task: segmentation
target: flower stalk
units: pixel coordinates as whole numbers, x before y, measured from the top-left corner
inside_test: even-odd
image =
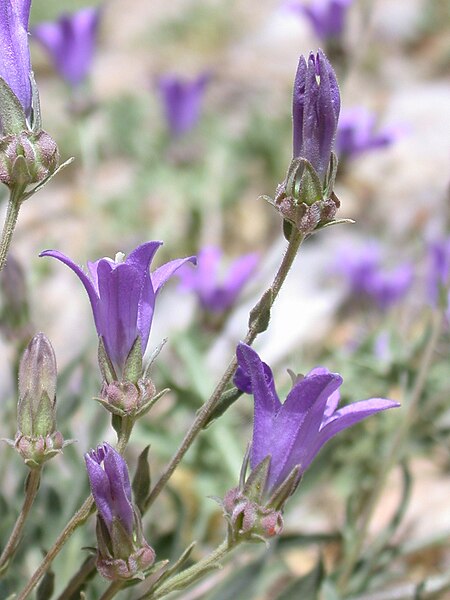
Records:
[[[0,577],[4,575],[17,548],[21,537],[26,520],[36,497],[40,485],[41,473],[41,468],[30,470],[25,485],[25,499],[21,510],[9,539],[0,557]]]
[[[12,188],[10,194],[7,211],[0,243],[0,271],[2,271],[5,265],[9,249],[17,221],[22,200],[22,196],[24,189],[16,188]]]

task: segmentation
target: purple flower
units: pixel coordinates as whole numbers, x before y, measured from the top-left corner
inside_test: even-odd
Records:
[[[205,73],[192,80],[183,80],[174,75],[164,75],[159,78],[157,84],[159,92],[162,102],[167,124],[171,134],[175,137],[182,135],[193,129],[199,120],[202,101],[206,87],[210,79],[210,73]]]
[[[253,274],[258,262],[258,255],[253,253],[245,255],[237,259],[231,264],[227,274],[221,282],[219,275],[219,271],[222,254],[221,249],[214,247],[205,247],[198,253],[198,265],[196,269],[184,268],[178,274],[181,280],[181,288],[185,290],[191,290],[195,292],[203,308],[212,312],[219,313],[227,310],[232,307],[241,290]]]
[[[73,86],[79,85],[87,76],[90,69],[93,57],[101,10],[97,7],[88,7],[71,14],[63,14],[58,21],[42,23],[33,28],[33,35],[49,53],[56,69],[63,79]]]
[[[450,237],[444,239],[436,240],[429,243],[428,248],[429,263],[428,280],[427,285],[429,298],[435,307],[438,304],[440,288],[448,286],[450,275]]]
[[[404,263],[389,271],[380,269],[374,273],[367,283],[366,294],[372,298],[380,309],[386,310],[403,298],[410,289],[413,279],[413,267],[408,263]]]
[[[303,158],[309,161],[323,182],[328,169],[340,111],[340,94],[335,73],[325,54],[320,49],[316,55],[310,54],[307,63],[303,56],[300,57],[294,84],[293,101],[293,158]]]
[[[156,297],[162,287],[181,265],[189,261],[195,263],[195,257],[190,257],[172,260],[158,268],[150,274],[149,267],[158,248],[163,244],[159,241],[152,241],[139,246],[125,259],[124,255],[118,254],[115,260],[103,258],[94,262],[88,262],[89,276],[69,258],[58,251],[50,250],[42,252],[39,256],[52,256],[68,266],[78,275],[86,290],[90,300],[98,335],[102,338],[108,355],[115,368],[121,373],[128,355],[138,336],[140,337],[142,352],[144,352],[148,341],[154,310]]]
[[[298,378],[287,397],[284,403],[280,402],[274,387],[266,376],[263,363],[257,353],[244,343],[239,343],[237,350],[238,364],[250,377],[255,409],[250,464],[253,471],[267,456],[271,457],[267,488],[268,495],[286,480],[293,469],[298,466],[300,475],[307,469],[323,445],[341,431],[380,411],[399,406],[396,402],[380,398],[375,398],[354,403],[338,409],[340,397],[338,389],[342,383],[342,377],[322,367],[315,368],[303,378]]]
[[[141,519],[132,502],[131,486],[127,466],[121,455],[108,444],[104,443],[85,455],[85,460],[92,493],[98,511],[97,522],[97,539],[98,545],[96,566],[101,575],[108,579],[117,580],[127,580],[135,578],[144,579],[146,570],[153,564],[155,557],[155,552],[148,544],[143,535]]]
[[[133,513],[131,489],[127,466],[122,457],[109,444],[105,443],[85,455],[85,460],[92,492],[98,511],[109,532],[111,533],[114,519],[119,520],[127,533],[131,536],[133,531]]]
[[[347,12],[349,7],[353,0],[314,0],[307,4],[291,1],[286,4],[286,8],[295,12],[303,14],[308,18],[316,34],[320,39],[325,40],[332,38],[336,38],[342,35],[344,29]]]
[[[336,137],[336,151],[340,157],[355,157],[372,150],[389,146],[396,141],[401,133],[401,128],[397,126],[391,126],[377,132],[376,127],[375,115],[371,113],[363,107],[355,107],[344,111],[343,112],[340,119]]]
[[[375,302],[380,309],[386,310],[403,298],[410,288],[413,280],[413,269],[409,263],[404,263],[388,271],[382,264],[380,247],[376,243],[370,242],[363,246],[357,247],[349,245],[340,249],[338,258],[334,268],[346,278],[352,295],[365,297]]]
[[[30,82],[31,68],[28,38],[28,23],[31,4],[31,0],[1,0],[0,5],[0,75],[6,82],[17,97],[27,117],[31,115],[32,99],[31,80]]]

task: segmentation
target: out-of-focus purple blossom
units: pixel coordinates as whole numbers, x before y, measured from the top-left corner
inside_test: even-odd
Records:
[[[197,296],[202,307],[206,310],[216,313],[221,313],[232,307],[243,287],[252,276],[258,263],[258,255],[254,253],[245,255],[235,260],[230,266],[227,274],[221,282],[219,271],[222,258],[222,251],[215,247],[205,247],[198,253],[198,263],[196,269],[186,268],[181,269],[178,274],[181,280],[181,289],[194,292]]]
[[[403,298],[410,289],[413,279],[413,269],[410,263],[404,263],[390,270],[386,269],[382,264],[381,250],[377,243],[371,242],[361,247],[349,245],[340,249],[335,265],[335,271],[343,275],[347,281],[351,295],[369,298],[375,302],[380,309],[386,310]]]
[[[83,283],[90,300],[98,335],[102,338],[106,351],[119,375],[122,371],[127,357],[134,343],[139,335],[143,354],[147,345],[154,312],[156,298],[160,290],[169,278],[186,262],[196,263],[195,256],[173,260],[161,266],[150,274],[149,268],[156,252],[163,243],[159,241],[152,241],[141,245],[126,257],[119,252],[115,260],[106,257],[88,264],[89,276],[77,265],[65,255],[55,250],[43,251],[39,256],[50,256],[59,260],[71,268]]]
[[[303,158],[309,161],[323,182],[328,168],[337,128],[340,110],[340,93],[335,73],[325,54],[320,49],[315,56],[312,52],[307,60],[301,55],[294,83],[293,102],[293,158]]]
[[[409,290],[413,281],[414,274],[412,266],[408,263],[404,263],[391,270],[379,270],[374,273],[368,282],[366,293],[373,299],[380,309],[386,310],[401,300]]]
[[[76,86],[82,83],[88,75],[92,63],[100,17],[100,7],[88,7],[71,14],[63,14],[58,21],[41,23],[32,29],[33,36],[48,52],[59,75],[71,85]]]
[[[127,466],[121,455],[108,444],[104,443],[85,455],[85,460],[89,478],[91,490],[99,513],[111,534],[114,519],[119,520],[127,533],[131,536],[133,529],[133,514],[131,488]]]
[[[313,28],[316,35],[321,39],[325,41],[331,38],[337,38],[341,36],[344,30],[347,12],[353,0],[314,0],[308,3],[304,3],[295,0],[291,0],[284,5],[290,11],[306,16]]]
[[[401,126],[391,126],[377,131],[375,115],[363,107],[353,107],[342,112],[337,130],[336,141],[336,150],[339,157],[355,157],[372,150],[390,146],[401,136],[404,130]]]
[[[157,84],[168,128],[172,136],[177,137],[182,135],[188,132],[194,128],[198,122],[200,117],[203,98],[207,85],[210,80],[210,73],[204,73],[192,80],[185,80],[173,75],[168,74],[159,77]]]
[[[342,383],[342,377],[322,367],[315,368],[303,378],[298,378],[283,404],[280,401],[274,387],[268,379],[262,361],[256,352],[244,343],[239,343],[237,350],[238,365],[249,375],[255,405],[253,435],[250,457],[250,464],[253,471],[267,456],[271,456],[267,487],[267,494],[271,493],[286,480],[296,466],[299,470],[299,477],[307,469],[324,444],[341,431],[380,411],[399,406],[396,402],[378,397],[354,403],[338,409],[340,397],[338,389]]]
[[[31,0],[1,0],[0,5],[0,75],[9,86],[17,97],[27,118],[31,115],[32,102],[31,75],[31,67],[28,37],[28,24],[31,5]]]
[[[335,264],[336,271],[345,277],[349,285],[351,293],[356,295],[366,293],[373,275],[377,272],[380,267],[381,261],[381,251],[379,245],[373,242],[369,242],[363,246],[359,247],[352,245],[347,245],[340,248],[338,254]]]
[[[443,238],[445,239],[436,240],[429,243],[428,248],[429,265],[427,286],[429,299],[435,307],[438,304],[440,288],[448,286],[450,277],[450,238]]]

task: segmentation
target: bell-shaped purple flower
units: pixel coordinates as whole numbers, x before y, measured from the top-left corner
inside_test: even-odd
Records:
[[[88,7],[71,14],[63,14],[58,21],[41,23],[32,29],[33,36],[48,52],[59,75],[71,85],[76,86],[82,83],[89,73],[93,58],[100,16],[100,7]]]
[[[141,245],[128,255],[127,259],[122,255],[117,255],[115,260],[103,258],[94,262],[88,262],[89,277],[84,271],[65,255],[55,250],[43,251],[39,256],[50,256],[59,260],[71,268],[81,280],[89,297],[98,334],[102,339],[107,353],[118,375],[121,374],[128,355],[139,335],[142,351],[145,352],[150,332],[157,295],[167,280],[185,263],[189,261],[195,264],[195,256],[173,260],[161,266],[150,274],[149,268],[156,252],[163,242],[152,241]]]
[[[98,546],[96,566],[101,575],[108,579],[117,580],[127,580],[135,578],[144,578],[145,571],[154,563],[155,553],[144,538],[140,516],[132,504],[132,494],[127,465],[122,457],[109,444],[105,443],[84,455],[92,493],[98,511],[97,526],[97,538]]]
[[[340,37],[344,30],[347,12],[353,0],[313,0],[307,3],[295,1],[288,2],[286,6],[289,10],[305,15],[313,28],[316,35],[321,39],[325,41],[331,39]]]
[[[204,73],[192,80],[184,80],[174,75],[167,75],[161,76],[158,80],[157,85],[161,99],[168,128],[172,136],[177,137],[187,133],[195,127],[200,117],[202,102],[206,87],[210,79],[210,73]]]
[[[31,0],[1,0],[0,5],[0,75],[6,82],[17,97],[27,118],[31,116],[32,98],[32,93],[30,76],[31,72],[31,66],[28,39],[28,23],[31,4]]]
[[[340,110],[340,93],[335,73],[323,51],[319,50],[315,56],[312,52],[307,60],[301,55],[294,83],[293,100],[293,158],[303,158],[309,161],[323,183],[329,166]]]
[[[345,110],[341,115],[338,127],[335,144],[337,153],[340,158],[346,157],[351,158],[373,150],[389,146],[395,142],[402,133],[401,127],[397,126],[387,127],[381,130],[376,131],[376,122],[375,115],[370,112],[363,107],[355,107]]]
[[[222,258],[222,251],[215,247],[205,247],[199,252],[196,270],[188,267],[181,269],[178,274],[181,280],[181,289],[194,292],[197,296],[202,308],[213,313],[221,313],[231,308],[235,302],[242,289],[252,276],[258,263],[258,255],[254,253],[245,255],[237,259],[231,264],[225,277],[221,279],[219,271]]]
[[[263,363],[257,353],[246,344],[240,343],[237,349],[238,365],[250,378],[255,407],[253,433],[250,457],[252,471],[270,455],[270,464],[266,492],[269,496],[288,478],[293,469],[297,467],[299,476],[305,471],[324,444],[341,431],[380,411],[399,406],[396,402],[380,398],[375,398],[354,403],[339,409],[338,405],[340,398],[338,389],[342,383],[342,377],[321,367],[314,369],[303,378],[298,377],[284,403],[280,402],[274,387],[272,376],[268,377]]]

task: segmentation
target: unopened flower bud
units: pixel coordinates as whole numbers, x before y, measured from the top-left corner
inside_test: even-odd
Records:
[[[17,419],[18,423],[18,430],[14,440],[5,440],[16,449],[30,468],[38,468],[46,461],[62,451],[71,441],[64,441],[62,434],[56,430],[56,382],[57,372],[55,354],[50,342],[43,333],[39,333],[31,340],[22,357],[19,368],[19,394]]]
[[[24,435],[37,437],[50,435],[55,431],[56,423],[55,407],[56,399],[56,383],[57,373],[56,360],[53,348],[49,340],[43,333],[39,333],[31,340],[22,357],[19,370],[18,430]]]
[[[56,170],[59,162],[59,152],[56,143],[50,135],[43,131],[36,133],[29,131],[23,131],[19,133],[7,135],[0,140],[0,181],[9,187],[24,186],[42,181]]]
[[[97,538],[98,546],[96,567],[102,576],[112,580],[125,580],[137,578],[144,579],[146,571],[153,565],[155,558],[155,552],[146,541],[143,534],[141,518],[137,509],[133,506],[131,487],[127,466],[121,455],[108,444],[104,443],[85,455],[85,459],[92,493],[98,510],[97,521]]]

